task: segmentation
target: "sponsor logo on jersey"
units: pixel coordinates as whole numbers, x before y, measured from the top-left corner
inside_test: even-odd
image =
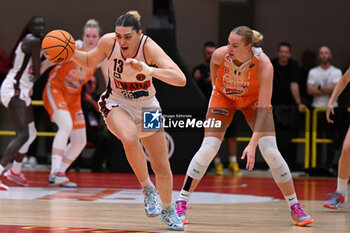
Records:
[[[60,102],[62,103],[58,103],[58,106],[62,108],[67,108],[67,103],[65,102]]]
[[[149,96],[149,92],[147,91],[134,91],[136,92],[128,91],[121,91],[122,95],[126,98],[129,99],[137,99],[141,97],[148,96]]]
[[[82,110],[79,110],[79,111],[75,113],[76,117],[76,119],[84,119],[84,115]]]
[[[138,74],[137,73],[136,78],[138,81],[142,81],[145,80],[146,76],[143,74]]]
[[[228,95],[243,95],[246,91],[247,90],[243,87],[233,87],[229,88],[224,88],[222,89],[223,93],[227,94]]]
[[[211,108],[211,113],[219,115],[227,116],[229,115],[229,111],[227,109],[221,108]]]
[[[151,85],[150,79],[144,82],[140,83],[141,82],[124,82],[114,79],[115,84],[116,88],[122,89],[123,90],[130,91],[147,90]]]

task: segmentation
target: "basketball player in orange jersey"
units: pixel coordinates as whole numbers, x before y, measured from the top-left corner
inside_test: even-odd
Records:
[[[348,129],[346,136],[344,140],[341,155],[339,159],[338,171],[337,184],[337,188],[335,192],[331,194],[331,198],[322,205],[327,208],[334,209],[345,207],[345,203],[347,202],[347,185],[349,180],[350,174],[350,129]],[[331,97],[328,103],[327,109],[326,116],[328,123],[333,123],[335,122],[331,119],[331,115],[334,115],[334,103],[350,81],[350,68],[348,68],[341,80],[337,83],[334,89]]]
[[[95,72],[96,68],[99,64],[87,69],[78,65],[71,60],[65,63],[56,65],[51,71],[45,88],[43,94],[43,98],[44,106],[50,116],[51,120],[57,124],[58,128],[57,134],[54,138],[52,146],[52,151],[51,170],[49,178],[49,184],[54,185],[59,185],[63,187],[76,187],[77,185],[69,180],[65,175],[67,169],[82,151],[86,144],[85,121],[81,106],[81,91],[85,83],[89,81]],[[100,37],[100,28],[98,22],[93,19],[89,19],[84,26],[82,41],[76,43],[78,50],[85,51],[89,51],[95,48]],[[68,145],[68,138],[70,141]]]
[[[4,152],[0,162],[0,175],[4,170],[6,165],[15,158],[16,158],[11,169],[7,170],[4,174],[6,178],[23,186],[28,186],[29,182],[22,172],[22,161],[26,154],[30,145],[36,137],[36,130],[33,117],[33,111],[31,101],[32,88],[35,80],[39,79],[41,74],[46,70],[41,64],[41,44],[44,34],[45,22],[43,18],[38,16],[34,16],[29,21],[23,30],[11,54],[12,62],[12,66],[1,86],[1,101],[4,106],[9,109],[10,115],[16,131],[16,136],[10,142]],[[8,187],[0,182],[0,190],[8,190]]]
[[[278,150],[276,142],[271,104],[273,68],[269,58],[262,52],[261,48],[252,48],[254,42],[260,41],[263,37],[260,33],[245,26],[241,26],[232,30],[228,38],[228,45],[216,49],[213,54],[210,65],[213,90],[207,114],[207,118],[214,118],[222,121],[222,127],[217,129],[213,128],[206,128],[204,138],[200,148],[191,160],[183,186],[177,202],[176,212],[184,223],[188,222],[185,214],[188,202],[192,193],[205,173],[209,165],[215,156],[219,148],[227,127],[231,122],[236,109],[240,108],[253,132],[250,142],[243,152],[242,159],[247,158],[246,168],[252,171],[255,161],[255,151],[258,144],[263,157],[270,167],[274,179],[284,196],[291,210],[291,215],[294,223],[300,226],[304,226],[313,222],[311,216],[305,213],[302,209],[297,199],[295,192],[291,174],[288,166]]]
[[[143,188],[145,212],[148,217],[160,216],[161,220],[167,224],[169,230],[183,230],[184,226],[176,214],[171,202],[172,189],[173,185],[172,174],[169,163],[165,135],[162,130],[145,131],[142,127],[142,108],[158,109],[154,114],[155,119],[160,116],[159,111],[160,107],[155,95],[155,89],[152,83],[152,76],[173,86],[182,86],[186,85],[186,79],[182,71],[154,41],[142,33],[140,23],[140,16],[137,11],[130,11],[118,18],[115,27],[115,32],[104,35],[100,40],[96,48],[88,52],[76,51],[73,57],[74,61],[85,67],[94,67],[106,58],[108,59],[108,73],[109,77],[107,89],[102,95],[99,102],[100,112],[102,112],[109,130],[122,141],[127,158],[136,176]],[[148,173],[146,157],[141,145],[140,140],[149,154],[151,165],[156,177],[156,189],[150,179]],[[162,209],[157,201],[157,190],[162,202]],[[158,66],[156,68],[149,66]]]

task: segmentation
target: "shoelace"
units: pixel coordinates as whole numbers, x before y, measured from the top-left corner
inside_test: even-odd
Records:
[[[175,211],[172,211],[167,213],[168,217],[171,221],[173,224],[180,224],[182,223],[180,219],[179,220],[177,213],[176,215]]]
[[[293,212],[298,216],[305,217],[306,215],[307,214],[303,211],[302,207],[303,209],[304,205],[300,205],[294,209]]]
[[[338,196],[342,195],[338,193],[328,193],[327,196],[331,197],[333,199],[334,198],[338,198]]]
[[[149,207],[154,208],[155,208],[156,204],[156,202],[155,193],[153,192],[145,192],[146,196],[146,201],[149,205]]]
[[[23,172],[22,172],[18,175],[21,179],[26,180],[25,176],[24,176]]]
[[[192,207],[187,205],[181,204],[179,205],[177,205],[176,208],[176,213],[180,216],[181,216],[185,213],[187,209],[192,209]]]

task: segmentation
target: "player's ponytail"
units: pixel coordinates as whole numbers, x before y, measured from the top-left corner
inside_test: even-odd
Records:
[[[254,38],[253,42],[255,43],[260,41],[264,39],[263,38],[264,36],[259,32],[255,30],[251,30],[253,31]]]
[[[239,26],[232,30],[231,33],[234,33],[242,37],[243,37],[244,40],[246,45],[250,44],[252,45],[257,42],[262,40],[263,39],[263,35],[261,33],[246,26]]]
[[[140,18],[141,18],[140,14],[136,11],[128,11],[128,12],[123,15],[122,15],[117,19],[116,24],[115,26],[119,26],[130,27],[137,32],[141,29]]]

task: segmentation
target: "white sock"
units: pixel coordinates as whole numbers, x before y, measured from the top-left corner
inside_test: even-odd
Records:
[[[340,193],[344,196],[346,195],[347,184],[349,179],[342,179],[338,177],[337,180],[337,189],[336,191]]]
[[[162,209],[164,210],[171,206],[172,203],[171,202],[167,203],[162,202]]]
[[[71,164],[72,163],[66,163],[63,161],[62,160],[61,165],[59,169],[60,172],[65,173],[68,168]]]
[[[61,165],[62,161],[62,156],[58,155],[52,155],[51,167],[51,171],[50,174],[56,173],[55,172],[60,170]]]
[[[190,199],[192,193],[188,191],[186,191],[182,189],[178,198],[178,200],[182,200],[188,202],[189,202],[189,198]]]
[[[288,196],[284,196],[286,200],[289,207],[290,207],[294,204],[298,203],[297,196],[296,198],[296,193],[293,194]]]
[[[215,157],[214,162],[214,164],[219,164],[221,161],[219,157]]]
[[[140,181],[141,184],[143,188],[147,187],[151,185],[153,186],[153,184],[148,176],[147,179],[143,181]]]
[[[1,175],[5,168],[0,164],[0,175]]]
[[[233,163],[237,162],[237,159],[236,155],[231,155],[229,158],[231,163]]]
[[[17,174],[17,175],[21,172],[22,166],[22,162],[20,162],[14,161],[11,169],[13,173]]]

